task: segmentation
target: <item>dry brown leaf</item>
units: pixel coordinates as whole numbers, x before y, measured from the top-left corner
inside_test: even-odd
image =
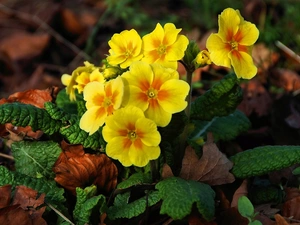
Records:
[[[62,144],[63,151],[60,155],[55,164],[52,170],[56,173],[55,181],[61,185],[75,195],[76,193],[76,187],[80,187],[83,188],[92,184],[95,184],[98,188],[99,191],[110,192],[116,186],[117,182],[117,177],[118,173],[115,164],[104,154],[89,154],[84,152],[82,145],[72,145]]]
[[[79,35],[84,31],[84,27],[81,23],[78,16],[74,14],[75,13],[71,10],[67,8],[63,8],[65,9],[62,9],[61,14],[63,26],[66,30],[67,31],[72,34]]]
[[[199,159],[194,150],[191,146],[187,146],[185,153],[182,163],[182,168],[179,177],[183,178],[187,180],[193,180],[200,181],[206,183],[210,185],[219,185],[228,183],[232,183],[235,179],[233,175],[228,171],[232,168],[233,164],[223,153],[219,151],[218,147],[213,142],[212,134],[209,132],[206,142],[203,147],[203,153],[201,158]]]
[[[259,80],[255,79],[253,79],[246,83],[242,83],[241,86],[243,90],[243,100],[239,106],[238,105],[238,109],[242,111],[248,116],[253,113],[256,113],[259,117],[267,115],[270,113],[272,101],[271,97],[269,93],[264,87]]]
[[[264,215],[270,218],[273,218],[275,214],[279,212],[281,210],[277,208],[272,208],[272,204],[270,203],[266,203],[268,204],[263,204],[255,207],[255,211],[258,212],[262,215]]]
[[[32,221],[28,215],[28,213],[22,209],[19,205],[14,205],[1,209],[0,210],[0,224],[11,225],[33,225]],[[38,225],[37,223],[36,225]]]
[[[235,192],[232,199],[231,206],[232,207],[237,207],[238,203],[238,199],[243,196],[247,196],[248,192],[248,183],[247,179],[245,179],[240,186]]]
[[[300,225],[300,223],[290,223],[284,218],[279,214],[277,214],[274,216],[276,221],[276,225]]]
[[[171,168],[168,164],[165,163],[163,166],[162,170],[162,174],[161,175],[163,179],[170,178],[168,177],[173,177],[174,175]]]
[[[292,217],[293,219],[300,220],[300,212],[299,208],[300,202],[300,196],[299,196],[285,202],[282,207],[282,216],[287,217]]]
[[[9,206],[11,197],[11,185],[5,185],[0,187],[0,209],[5,207]]]
[[[270,72],[270,76],[272,83],[278,87],[283,88],[285,89],[283,90],[289,91],[287,92],[299,90],[300,88],[300,78],[299,74],[292,70],[279,68],[275,68]]]
[[[300,197],[300,192],[299,188],[290,187],[286,187],[285,189],[284,187],[285,197],[285,201],[287,201],[292,199],[296,197]]]
[[[48,45],[50,38],[49,34],[44,33],[40,33],[34,34],[22,32],[18,32],[6,37],[6,38],[1,40],[0,45],[0,52],[2,52],[10,57],[10,59],[14,60],[14,61],[22,59],[33,58],[41,54],[44,49]]]

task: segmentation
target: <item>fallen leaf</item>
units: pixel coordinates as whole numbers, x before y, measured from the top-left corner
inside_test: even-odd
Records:
[[[182,168],[179,177],[188,180],[193,180],[200,181],[206,183],[210,185],[219,185],[228,183],[232,183],[235,179],[233,175],[228,171],[233,167],[233,163],[227,159],[227,157],[221,152],[219,150],[215,143],[213,143],[213,138],[211,133],[209,133],[206,142],[203,147],[203,153],[201,158],[199,159],[194,150],[190,145],[186,148],[184,157],[182,163]]]
[[[246,83],[242,83],[241,86],[243,90],[243,100],[238,107],[238,109],[245,113],[248,117],[250,114],[255,113],[260,117],[267,115],[270,113],[272,101],[271,97],[269,93],[261,83],[258,79],[253,79]],[[261,103],[263,102],[264,104]]]
[[[277,214],[274,216],[276,221],[276,225],[299,225],[300,223],[292,223],[286,222],[288,221],[279,214]]]
[[[237,207],[238,203],[238,199],[243,196],[247,196],[248,194],[248,181],[249,180],[245,179],[240,186],[235,192],[232,199],[231,206],[232,207]]]
[[[299,74],[292,70],[279,68],[274,68],[274,69],[270,71],[270,76],[272,83],[278,87],[282,88],[287,91],[289,92],[291,91],[295,91],[300,89],[300,78]]]
[[[241,216],[236,207],[232,207],[224,211],[220,214],[220,220],[221,222],[217,225],[248,225],[249,223],[248,219],[244,217]]]
[[[79,35],[84,32],[84,27],[81,23],[78,16],[70,9],[66,8],[65,8],[61,10],[61,17],[63,25],[63,26],[66,30],[68,32],[75,35]]]
[[[300,192],[299,188],[289,187],[287,187],[284,189],[285,193],[285,201],[291,200],[292,199],[296,197],[300,197]]]
[[[282,206],[282,216],[287,217],[292,217],[293,219],[300,220],[300,213],[299,209],[300,201],[300,196],[299,196],[285,202]]]
[[[280,210],[281,209],[270,207],[272,206],[271,203],[266,203],[268,204],[263,204],[255,207],[255,211],[260,213],[260,215],[262,215],[266,216],[270,218],[273,218],[275,214],[279,212]]]
[[[5,207],[9,206],[11,197],[11,187],[13,186],[9,185],[5,185],[0,187],[0,209]]]
[[[55,164],[53,168],[54,173],[56,174],[55,181],[68,190],[73,194],[76,195],[76,187],[84,188],[93,184],[97,185],[98,190],[106,193],[111,191],[116,186],[117,182],[117,177],[118,173],[115,164],[104,154],[94,154],[84,153],[83,145],[68,145],[64,144],[63,151],[60,155]]]
[[[37,208],[43,204],[44,204],[45,193],[41,194],[38,198],[38,193],[37,191],[32,189],[25,186],[17,186],[16,189],[14,196],[13,205],[18,205],[25,210],[35,208]],[[43,207],[38,210],[44,209],[41,211],[43,211],[46,209]]]
[[[15,224],[22,225],[32,225],[32,222],[27,212],[22,209],[19,205],[14,205],[1,209],[0,210],[0,224],[11,225],[17,225]],[[37,223],[36,225],[38,225]]]
[[[10,59],[14,60],[15,61],[27,58],[33,58],[41,54],[47,45],[48,45],[50,38],[49,34],[45,33],[39,33],[33,34],[25,32],[17,32],[19,33],[14,33],[9,36],[8,36],[0,41],[0,52],[2,52],[10,57]]]

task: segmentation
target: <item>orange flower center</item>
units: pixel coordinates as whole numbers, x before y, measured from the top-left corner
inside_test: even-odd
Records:
[[[106,97],[103,102],[103,106],[106,107],[110,106],[112,103],[111,99]]]
[[[166,54],[166,46],[162,45],[160,45],[157,49],[157,51],[160,56]]]
[[[126,58],[130,57],[132,54],[132,52],[131,51],[127,49],[124,55],[125,55]]]

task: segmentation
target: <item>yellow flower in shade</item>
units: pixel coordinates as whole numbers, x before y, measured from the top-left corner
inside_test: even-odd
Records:
[[[196,68],[201,67],[203,67],[207,65],[210,65],[211,63],[210,55],[208,51],[206,50],[202,50],[202,51],[198,53],[194,61],[194,63],[196,67]]]
[[[61,80],[63,84],[63,85],[67,86],[66,91],[69,96],[71,101],[75,101],[76,99],[75,91],[77,88],[78,92],[78,93],[82,93],[84,86],[90,82],[95,81],[103,82],[105,81],[103,76],[100,72],[98,67],[96,67],[92,64],[86,61],[84,64],[86,66],[82,66],[75,69],[72,73],[72,75],[64,74],[62,75]]]
[[[145,113],[146,117],[154,121],[159,126],[163,127],[168,125],[171,119],[173,113],[179,112],[185,109],[187,105],[185,99],[188,94],[190,87],[185,81],[179,80],[179,75],[177,71],[170,68],[166,68],[158,64],[148,64],[144,62],[135,62],[130,66],[130,70],[122,74],[122,78],[124,79],[125,89],[123,104],[126,105],[133,105],[142,109]]]
[[[90,134],[90,135],[96,132],[99,128],[101,126],[105,123],[107,116],[112,114],[116,109],[120,108],[122,102],[124,90],[124,85],[120,76],[118,78],[111,80],[104,84],[96,81],[88,83],[85,87],[83,92],[84,100],[86,101],[86,105],[87,111],[83,115],[80,120],[80,128],[84,130]]]
[[[210,53],[210,57],[213,63],[220,66],[230,67],[232,66],[238,78],[250,79],[256,75],[257,71],[257,67],[254,65],[253,60],[251,55],[252,47],[257,40],[259,35],[259,31],[254,24],[246,21],[244,19],[240,14],[239,10],[235,10],[231,8],[226,8],[219,16],[218,20],[219,28],[218,33],[211,34],[207,40],[206,47]]]
[[[179,35],[180,29],[176,29],[175,25],[171,23],[164,24],[164,28],[158,23],[153,31],[143,37],[143,50],[144,58],[141,60],[150,63],[158,63],[166,67],[177,69],[178,64],[177,61],[183,58],[185,50],[186,50],[189,42],[187,37],[183,35]]]
[[[135,61],[139,61],[143,56],[141,50],[142,52],[142,40],[138,33],[133,29],[129,30],[122,31],[120,34],[114,34],[111,39],[108,43],[111,49],[109,51],[110,55],[107,58],[108,63],[111,65],[120,65],[121,68],[127,68],[131,63]]]
[[[160,154],[160,149],[159,144],[161,140],[161,137],[156,125],[152,120],[146,118],[142,110],[133,106],[128,106],[115,111],[112,116],[107,117],[105,125],[102,130],[103,138],[107,142],[106,149],[106,154],[111,158],[119,160],[122,164],[122,165],[127,167],[133,165],[140,167],[146,166],[150,160],[153,160],[158,158]]]

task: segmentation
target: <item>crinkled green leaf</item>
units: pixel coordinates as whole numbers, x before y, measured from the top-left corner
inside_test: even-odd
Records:
[[[73,114],[68,113],[64,111],[55,104],[51,102],[46,102],[44,105],[45,109],[48,113],[52,119],[61,121],[63,122],[63,126],[65,126],[72,123],[76,122],[77,118],[77,116]]]
[[[33,131],[41,130],[45,133],[50,135],[56,132],[60,129],[61,125],[61,121],[53,120],[50,116],[45,109],[38,108],[34,106],[29,104],[25,104],[17,102],[12,103],[7,103],[0,106],[0,124],[11,123],[16,126],[26,127],[30,125]]]
[[[130,187],[135,185],[144,184],[148,184],[152,182],[151,174],[149,173],[145,173],[139,172],[132,175],[127,179],[118,184],[117,188],[122,189]]]
[[[235,112],[227,116],[221,117],[215,117],[213,120],[209,121],[201,121],[197,120],[192,122],[195,126],[195,130],[194,131],[191,135],[191,139],[195,139],[201,137],[206,137],[208,132],[212,132],[213,133],[214,141],[216,142],[219,140],[224,140],[226,141],[231,140],[238,136],[241,133],[246,131],[251,127],[251,123],[247,117],[246,118],[245,114],[238,110],[235,111]]]
[[[65,202],[64,191],[64,189],[58,187],[55,182],[50,180],[46,180],[45,178],[35,178],[16,172],[12,172],[2,166],[0,166],[0,186],[7,185],[5,184],[10,184],[14,187],[19,185],[23,185],[33,189],[37,191],[40,194],[44,193],[46,194],[45,199],[45,201],[53,205],[53,206],[57,206],[60,205]]]
[[[160,213],[169,215],[172,218],[176,220],[182,219],[187,216],[192,212],[192,208],[195,202],[199,213],[207,220],[213,219],[215,210],[215,204],[214,200],[215,196],[215,192],[213,190],[209,185],[202,183],[190,180],[188,181],[178,177],[170,177],[156,184],[156,189],[158,189],[160,198],[163,200],[162,203]]]
[[[146,208],[154,205],[160,201],[160,197],[158,193],[158,191],[150,191],[150,192],[141,198],[129,203],[130,193],[131,192],[125,192],[127,193],[117,195],[114,202],[114,205],[108,208],[107,213],[108,217],[112,220],[120,218],[127,218],[129,219],[137,216],[140,215],[145,212]]]
[[[68,126],[60,128],[60,133],[72,144],[82,144],[84,148],[89,148],[96,149],[105,146],[106,143],[103,138],[101,133],[102,129],[100,128],[98,131],[91,135],[80,128],[79,123],[79,119],[77,122]]]
[[[95,185],[93,185],[93,186],[82,189],[78,187],[76,189],[76,197],[77,199],[74,211],[73,212],[74,219],[76,223],[76,224],[81,225],[87,224],[90,222],[90,218],[93,210],[98,209],[99,213],[103,213],[105,206],[106,208],[106,203],[105,196],[103,195],[94,196],[94,193],[95,195],[97,189]]]
[[[221,80],[212,86],[210,90],[209,90],[204,94],[196,99],[191,105],[191,113],[190,118],[196,120],[203,120],[209,121],[215,117],[226,116],[234,112],[236,108],[241,102],[243,97],[242,95],[242,91],[241,87],[237,83],[237,79],[235,74],[232,73],[227,75]]]
[[[78,115],[77,114],[77,102],[75,101],[70,101],[69,95],[67,95],[66,90],[65,88],[58,93],[56,98],[56,102],[55,102],[57,106],[67,113],[72,114]],[[76,94],[76,99],[78,100],[82,100],[83,98],[83,96],[77,93]]]
[[[290,166],[300,162],[300,146],[263,146],[241,152],[235,155],[230,158],[234,164],[231,172],[233,173],[235,177],[242,178],[246,178],[254,176],[259,176],[273,171],[282,169]]]
[[[42,141],[36,142],[23,141],[19,142],[14,142],[12,145],[12,152],[15,159],[15,163],[16,171],[32,177],[36,177],[41,175],[47,178],[54,178],[54,174],[52,168],[62,150],[59,145],[55,142],[51,141]]]

